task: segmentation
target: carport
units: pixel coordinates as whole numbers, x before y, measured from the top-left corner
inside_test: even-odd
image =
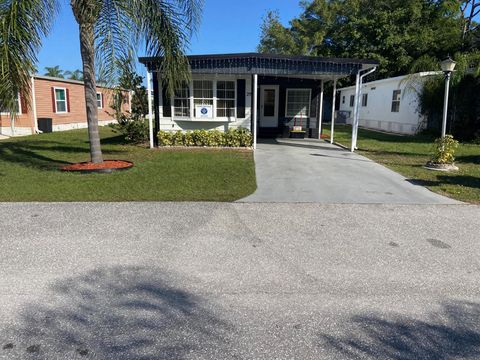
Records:
[[[154,95],[149,105],[150,133],[151,148],[158,145],[155,134],[160,130],[171,131],[185,131],[197,129],[217,129],[225,131],[231,128],[244,127],[252,130],[255,150],[259,135],[274,137],[285,135],[293,129],[304,133],[310,138],[321,138],[322,128],[325,84],[331,81],[333,90],[332,103],[331,140],[333,144],[335,114],[336,86],[339,79],[356,76],[356,98],[354,110],[354,125],[352,135],[352,152],[355,148],[358,124],[358,108],[361,95],[361,84],[364,76],[373,72],[378,65],[378,61],[353,59],[247,53],[234,54],[198,55],[188,56],[192,77],[192,81],[183,85],[173,97],[166,96],[162,88],[161,58],[140,58],[140,62],[146,66],[149,89]]]

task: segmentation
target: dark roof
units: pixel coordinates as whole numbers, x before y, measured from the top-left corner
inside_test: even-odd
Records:
[[[189,61],[191,69],[193,73],[247,74],[272,75],[346,75],[356,73],[359,69],[377,66],[379,61],[342,58],[329,58],[309,56],[300,56],[254,53],[239,53],[231,54],[191,55],[187,57]],[[146,66],[150,71],[158,69],[162,61],[162,57],[142,57],[138,60]]]

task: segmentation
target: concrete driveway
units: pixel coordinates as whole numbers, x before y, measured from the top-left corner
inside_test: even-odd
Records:
[[[258,188],[254,194],[241,200],[243,202],[275,202],[354,203],[419,204],[454,204],[459,202],[436,194],[421,186],[415,185],[409,182],[402,176],[366,158],[320,140],[310,139],[301,140],[279,139],[280,140],[259,143],[255,155],[257,183]]]
[[[15,359],[222,359],[480,359],[480,244],[478,240],[480,207],[462,205],[413,206],[355,205],[176,203],[67,204],[0,204],[0,359]]]

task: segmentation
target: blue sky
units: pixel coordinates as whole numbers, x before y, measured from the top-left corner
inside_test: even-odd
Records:
[[[194,54],[245,52],[254,51],[259,41],[261,22],[268,10],[278,10],[283,23],[287,24],[289,20],[301,13],[299,0],[205,0],[205,5],[201,27],[198,33],[192,40],[189,53]],[[63,6],[61,12],[56,20],[54,28],[49,37],[45,40],[44,45],[39,55],[38,69],[40,74],[44,74],[44,67],[58,65],[64,70],[70,70],[81,69],[81,60],[79,48],[78,29],[69,6],[69,1],[63,0]]]

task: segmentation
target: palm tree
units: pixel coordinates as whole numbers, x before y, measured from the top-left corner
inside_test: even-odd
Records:
[[[197,28],[204,0],[69,0],[80,31],[80,47],[82,59],[91,161],[97,163],[103,162],[98,129],[98,118],[96,98],[96,69],[101,67],[103,76],[113,83],[118,75],[118,60],[135,50],[139,44],[144,44],[147,55],[161,57],[162,61],[157,70],[161,75],[162,83],[170,94],[183,81],[189,78],[188,62],[185,56],[185,50],[191,35]],[[29,94],[30,88],[29,78],[37,60],[37,53],[41,46],[41,41],[50,31],[54,16],[58,13],[59,0],[0,0],[0,102],[14,114],[15,98],[19,91]]]
[[[83,80],[83,73],[81,70],[77,69],[78,70],[70,71],[65,71],[64,75],[70,80],[84,81]]]
[[[43,75],[47,76],[59,78],[64,78],[64,75],[67,73],[60,69],[60,66],[57,65],[53,67],[45,67],[45,69],[46,73]]]

